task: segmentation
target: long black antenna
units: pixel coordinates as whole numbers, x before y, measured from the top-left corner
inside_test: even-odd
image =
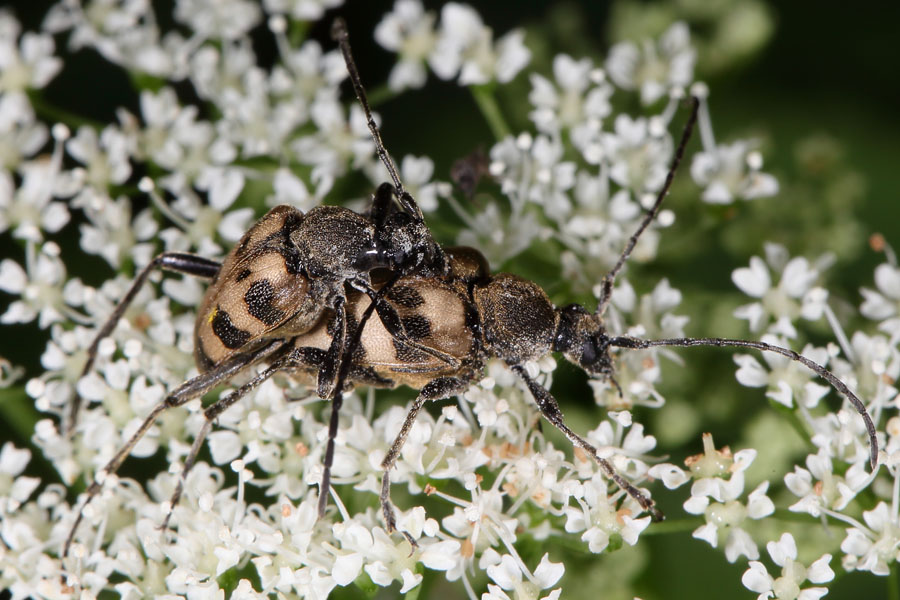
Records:
[[[376,152],[388,171],[395,187],[401,195],[406,193],[394,163],[386,149],[381,136],[380,131],[375,121],[353,57],[349,42],[349,36],[346,24],[343,18],[337,17],[333,22],[331,30],[332,39],[338,43],[344,59],[349,76],[357,98],[365,113],[367,123],[376,147]]]
[[[878,443],[875,426],[863,402],[838,378],[830,371],[821,365],[805,357],[790,349],[757,341],[720,338],[680,338],[649,340],[627,337],[616,337],[609,339],[609,346],[633,349],[643,349],[662,346],[690,347],[697,346],[733,347],[756,349],[754,350],[777,353],[790,359],[799,362],[814,372],[847,398],[863,419],[868,434],[870,449],[870,464],[873,470],[878,466]]]
[[[615,278],[621,270],[634,248],[640,236],[655,218],[664,199],[669,191],[678,167],[682,159],[696,122],[699,108],[699,98],[691,97],[692,108],[689,118],[685,125],[677,148],[663,186],[658,194],[654,204],[646,214],[640,225],[630,238],[618,260],[611,270],[605,275],[602,282],[600,295],[596,312],[599,316],[603,315],[610,301]]]

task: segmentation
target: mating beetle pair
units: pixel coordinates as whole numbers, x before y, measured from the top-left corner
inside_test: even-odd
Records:
[[[473,248],[442,248],[434,240],[414,199],[406,192],[375,125],[351,55],[345,25],[337,19],[332,32],[342,50],[355,92],[366,114],[377,151],[394,182],[380,185],[367,216],[337,207],[321,207],[304,214],[288,206],[276,207],[256,223],[221,263],[183,253],[163,253],[143,270],[90,346],[85,372],[91,369],[99,342],[110,332],[153,269],[161,268],[211,280],[195,324],[195,359],[201,374],[178,387],[152,410],[136,433],[113,457],[87,491],[85,505],[100,491],[104,476],[115,472],[163,411],[186,403],[262,362],[268,365],[233,393],[204,409],[205,421],[186,460],[171,506],[179,501],[184,480],[217,416],[268,378],[283,371],[309,376],[321,397],[334,400],[319,501],[320,516],[326,505],[339,409],[344,389],[357,385],[388,387],[404,385],[420,390],[383,462],[382,509],[388,531],[397,529],[389,497],[390,472],[424,401],[452,397],[482,378],[486,359],[501,358],[526,384],[544,417],[597,462],[603,471],[656,518],[662,518],[650,499],[617,473],[593,446],[569,428],[553,395],[525,371],[526,362],[557,351],[590,374],[615,381],[611,348],[639,349],[660,346],[730,346],[779,353],[810,368],[848,398],[864,419],[870,438],[872,467],[878,457],[874,426],[861,401],[827,369],[785,348],[754,341],[714,338],[683,338],[656,340],[608,336],[602,321],[616,277],[643,231],[652,222],[670,186],[696,120],[697,105],[695,101],[663,188],[602,284],[599,305],[593,313],[578,305],[556,308],[539,285],[511,274],[491,274],[483,256]],[[66,556],[82,516],[80,512],[64,546]],[[79,403],[74,403],[70,422],[75,423]]]

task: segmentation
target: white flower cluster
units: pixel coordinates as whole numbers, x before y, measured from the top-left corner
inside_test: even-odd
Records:
[[[348,173],[362,172],[375,184],[385,179],[362,110],[338,91],[346,75],[341,54],[304,38],[295,21],[316,20],[341,0],[178,0],[165,20],[142,0],[63,0],[50,10],[39,34],[22,31],[12,14],[0,11],[0,229],[22,252],[0,261],[0,290],[13,297],[0,322],[32,326],[49,336],[38,373],[22,387],[42,415],[31,440],[59,475],[60,484],[25,475],[31,453],[7,443],[0,452],[0,585],[17,598],[95,597],[113,590],[123,597],[210,598],[327,597],[337,586],[388,587],[407,594],[435,572],[460,585],[470,599],[559,599],[566,565],[551,551],[525,555],[524,543],[566,537],[597,554],[636,544],[651,522],[633,498],[613,485],[585,452],[556,448],[536,425],[540,417],[530,393],[500,360],[488,364],[483,377],[437,416],[419,415],[392,473],[400,528],[418,541],[417,548],[385,532],[378,507],[382,459],[407,415],[403,406],[375,412],[374,393],[348,395],[340,417],[329,514],[318,520],[316,503],[328,430],[325,405],[287,376],[274,377],[220,416],[176,506],[167,505],[204,418],[199,400],[163,413],[130,454],[165,459],[171,468],[136,481],[122,474],[106,476],[101,493],[86,507],[69,558],[60,560],[61,548],[82,506],[77,496],[173,388],[198,372],[192,359],[194,312],[204,290],[193,278],[170,278],[141,290],[111,335],[99,345],[93,370],[81,377],[91,339],[127,290],[132,274],[164,249],[221,257],[265,206],[288,203],[305,211],[323,202]],[[402,179],[426,212],[446,201],[466,223],[457,241],[480,248],[496,266],[540,241],[560,247],[561,274],[577,292],[595,290],[662,187],[674,152],[671,127],[687,90],[699,97],[702,150],[690,168],[706,202],[723,203],[772,195],[778,188],[747,141],[715,145],[704,86],[693,81],[694,52],[686,26],[677,23],[658,40],[615,46],[603,68],[587,58],[554,56],[551,76],[530,72],[530,128],[503,137],[490,149],[488,170],[505,202],[487,201],[475,216],[453,199],[428,158],[405,156],[399,162]],[[829,580],[825,557],[805,570],[790,539],[769,545],[769,554],[785,574],[774,580],[760,563],[754,524],[774,511],[765,482],[745,496],[744,473],[756,453],[715,451],[710,437],[686,472],[655,457],[656,441],[630,413],[633,406],[662,407],[660,358],[673,354],[657,349],[622,353],[616,360],[616,382],[591,380],[596,401],[611,411],[586,437],[616,469],[648,495],[654,478],[673,488],[694,479],[685,511],[697,517],[695,536],[725,550],[727,560],[752,559],[745,584],[760,594]],[[817,450],[784,481],[799,499],[792,510],[841,520],[851,526],[841,549],[843,567],[885,574],[897,559],[897,500],[863,513],[864,525],[844,511],[876,478],[864,470],[867,440],[855,413],[822,411],[823,387],[793,362],[739,358],[739,381],[760,387],[802,416]],[[393,90],[422,86],[430,72],[484,94],[516,77],[531,61],[523,29],[496,36],[471,6],[448,2],[436,18],[416,0],[399,0],[374,31],[377,42],[398,55],[387,85]],[[139,91],[139,114],[119,109],[116,123],[51,125],[40,120],[30,100],[64,67],[53,38],[67,39],[67,52],[90,48],[135,77],[157,83]],[[833,369],[868,401],[876,420],[896,400],[898,267],[883,265],[862,309],[891,337],[838,334],[844,358],[833,348],[804,351]],[[817,283],[823,268],[769,247],[768,264],[782,279],[776,289],[761,259],[734,273],[735,283],[759,302],[740,310],[756,330],[794,339],[796,318],[835,320]],[[620,277],[606,319],[610,333],[646,337],[682,337],[687,318],[673,313],[682,295],[665,280],[643,295]],[[81,249],[107,263],[115,274],[96,288],[74,276],[53,236],[77,221]],[[660,231],[675,218],[665,209],[636,245],[634,260],[654,258]],[[271,67],[262,67],[248,33],[265,23],[278,51]],[[888,421],[887,469],[895,484],[900,474],[900,421]],[[529,375],[548,389],[557,363],[549,357],[524,365]],[[638,93],[645,114],[614,112],[613,96]],[[77,392],[84,402],[74,436],[59,432]],[[1,385],[14,385],[17,370],[0,357]],[[445,517],[430,517],[421,503],[440,505]],[[186,101],[181,85],[193,89],[197,103]],[[171,510],[168,530],[158,528]]]
[[[821,401],[830,390],[797,363],[780,356],[766,356],[763,364],[750,355],[736,355],[737,380],[746,386],[767,388],[767,397],[795,411],[816,451],[806,457],[805,463],[784,476],[784,486],[797,498],[788,510],[849,525],[840,547],[842,567],[847,571],[862,570],[885,576],[900,556],[900,508],[895,490],[900,486],[900,455],[896,437],[900,432],[900,420],[892,416],[879,436],[883,449],[878,462],[885,468],[873,471],[869,468],[869,451],[862,424],[848,403],[836,411],[822,411]],[[889,262],[878,266],[874,275],[877,290],[861,289],[864,300],[859,309],[860,315],[880,321],[879,328],[889,336],[856,331],[848,336],[827,301],[829,293],[817,284],[834,257],[826,255],[812,262],[803,257],[790,258],[785,248],[775,244],[765,245],[766,261],[753,256],[749,268],[737,268],[731,277],[739,289],[757,301],[736,309],[735,316],[749,320],[751,329],[767,331],[762,339],[783,346],[798,335],[796,321],[826,319],[838,343],[819,348],[807,343],[801,354],[831,369],[861,397],[877,423],[883,412],[897,406],[898,390],[894,384],[900,373],[900,339],[897,334],[896,303],[899,278],[892,249],[885,248]],[[808,569],[796,563],[797,552],[793,538],[783,538],[776,544],[770,541],[769,550],[774,562],[785,569],[782,578],[772,579],[760,563],[753,561],[743,581],[750,590],[761,592],[760,597],[797,598],[817,598],[828,592],[826,588],[799,589],[805,578],[814,583],[828,582],[834,575],[826,564],[832,557],[828,553]],[[852,506],[864,494],[893,497],[891,504],[882,501],[860,515]],[[771,272],[781,275],[778,285],[773,287]]]
[[[398,0],[390,13],[386,14],[374,31],[375,39],[385,48],[398,54],[398,60],[389,77],[388,86],[395,91],[423,86],[427,78],[426,63],[438,77],[447,80],[457,79],[460,85],[479,85],[491,82],[508,83],[528,64],[532,55],[524,43],[524,31],[515,29],[494,42],[492,29],[485,26],[478,12],[469,5],[451,2],[442,7],[439,28],[434,29],[435,15],[425,11],[419,0]]]

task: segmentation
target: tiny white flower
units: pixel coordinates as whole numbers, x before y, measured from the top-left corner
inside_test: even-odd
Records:
[[[321,19],[327,10],[341,6],[344,0],[264,0],[263,4],[267,12],[279,14],[287,14],[296,19],[303,21],[315,21]]]
[[[750,590],[759,593],[758,599],[775,598],[789,600],[815,600],[827,594],[827,588],[817,587],[801,589],[801,585],[807,580],[813,583],[825,583],[834,579],[834,573],[828,565],[832,557],[828,554],[824,554],[807,568],[804,564],[797,562],[797,549],[793,536],[785,532],[777,542],[768,542],[767,549],[774,564],[781,568],[781,575],[776,578],[772,577],[761,562],[751,559],[748,570],[742,576],[742,583]]]
[[[693,70],[695,59],[695,52],[690,43],[690,35],[687,25],[682,22],[677,22],[664,32],[658,43],[646,39],[640,47],[632,42],[620,42],[611,49],[606,63],[606,67],[610,77],[617,86],[627,90],[640,90],[641,102],[646,105],[654,103],[671,89],[687,87],[693,79]]]
[[[900,530],[895,509],[890,509],[886,503],[881,502],[872,510],[862,512],[865,524],[846,529],[847,535],[841,544],[841,549],[845,554],[842,560],[842,566],[847,570],[860,570],[869,571],[876,575],[888,575],[890,571],[889,565],[894,564],[900,557]]]
[[[529,94],[529,99],[535,109],[530,116],[539,130],[551,134],[556,132],[562,128],[569,129],[588,126],[586,121],[592,120],[590,127],[598,127],[600,121],[611,113],[612,109],[609,100],[613,90],[611,86],[604,81],[592,86],[591,73],[595,70],[592,61],[586,58],[577,61],[569,55],[559,54],[554,57],[553,68],[555,84],[537,73],[531,75],[532,90]],[[573,138],[583,135],[573,132]]]
[[[427,73],[425,67],[426,60],[432,52],[437,41],[437,33],[434,28],[435,17],[433,13],[424,10],[420,0],[398,0],[395,4],[393,10],[385,15],[375,28],[374,37],[382,47],[398,53],[398,61],[389,75],[388,85],[392,91],[400,91],[407,88],[419,88],[425,84]]]
[[[196,0],[179,0],[175,6],[175,18],[190,28],[200,39],[232,40],[243,36],[258,23],[261,17],[261,12],[258,5],[248,0],[228,0],[224,1]]]
[[[24,92],[27,88],[35,89],[42,88],[58,73],[62,66],[62,60],[54,55],[55,48],[52,35],[25,32],[16,44],[20,31],[20,25],[11,12],[5,10],[0,16],[0,95]]]
[[[775,244],[766,243],[766,262],[755,256],[751,258],[749,267],[737,268],[732,274],[732,280],[741,291],[758,300],[753,303],[739,307],[734,313],[736,317],[748,320],[752,331],[759,331],[769,324],[769,319],[774,318],[781,328],[780,333],[793,337],[796,333],[790,323],[799,317],[816,318],[822,314],[818,311],[803,310],[810,302],[806,298],[811,295],[820,296],[819,288],[813,286],[822,275],[819,266],[829,260],[827,256],[822,257],[813,265],[805,257],[796,257],[785,262],[786,254],[783,247]],[[781,275],[777,286],[772,286],[772,273]]]
[[[458,76],[460,85],[474,85],[485,84],[494,79],[501,83],[508,83],[530,62],[531,54],[524,44],[524,32],[514,29],[494,43],[492,30],[485,26],[477,12],[468,5],[451,2],[442,7],[439,37],[428,61],[437,75],[443,79],[452,79]]]
[[[703,201],[712,204],[731,204],[735,199],[750,200],[756,198],[774,196],[779,192],[778,182],[772,175],[760,172],[760,165],[748,158],[753,148],[747,141],[738,141],[728,145],[720,145],[714,148],[704,148],[703,152],[695,153],[691,166],[691,174],[697,184],[706,188],[701,197]]]

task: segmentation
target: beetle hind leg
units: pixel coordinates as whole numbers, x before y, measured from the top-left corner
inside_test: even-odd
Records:
[[[137,444],[155,423],[161,414],[171,408],[183,405],[193,399],[201,396],[218,385],[228,380],[251,365],[272,355],[285,346],[283,340],[276,340],[256,350],[239,354],[221,363],[214,368],[187,381],[174,390],[152,409],[139,428],[117,452],[96,476],[86,491],[86,495],[63,546],[62,559],[67,557],[76,532],[83,518],[85,508],[101,490],[105,479],[111,475],[115,474]]]
[[[467,389],[474,377],[443,377],[435,379],[423,386],[419,394],[412,404],[399,431],[381,464],[383,470],[382,485],[380,500],[386,528],[389,533],[397,531],[395,512],[390,499],[390,470],[394,467],[419,412],[427,400],[435,400],[446,399]],[[418,545],[408,532],[400,531],[415,549]]]
[[[144,267],[135,279],[127,292],[104,323],[92,341],[87,351],[87,359],[79,378],[88,374],[91,370],[96,359],[98,348],[101,341],[109,336],[153,271],[161,269],[205,279],[213,279],[219,271],[221,263],[192,254],[179,252],[165,252],[156,256],[148,265]],[[74,432],[83,399],[76,391],[66,421],[65,429],[71,436]]]

